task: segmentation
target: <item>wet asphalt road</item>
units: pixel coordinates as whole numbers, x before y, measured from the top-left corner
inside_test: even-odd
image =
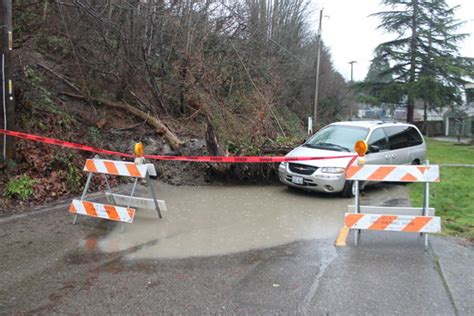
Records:
[[[302,234],[298,228],[286,232],[287,237],[273,242],[265,238],[248,238],[259,226],[233,231],[234,236],[220,237],[226,242],[205,247],[210,238],[204,237],[202,243],[196,242],[200,229],[193,226],[176,230],[172,218],[186,226],[187,207],[173,202],[173,196],[180,196],[178,191],[164,192],[170,210],[164,214],[169,221],[160,223],[164,232],[156,238],[128,228],[122,235],[117,234],[118,226],[114,223],[82,217],[78,225],[72,226],[66,205],[29,215],[0,219],[0,313],[57,314],[154,314],[159,313],[182,314],[266,314],[351,315],[355,314],[388,315],[410,314],[429,315],[442,315],[469,314],[474,311],[471,299],[472,284],[468,281],[460,296],[450,289],[431,251],[424,251],[422,240],[416,235],[401,235],[394,233],[363,233],[360,247],[354,247],[349,239],[347,248],[333,246],[345,210],[340,207],[352,201],[310,194],[293,193],[282,187],[264,187],[256,196],[263,194],[276,203],[270,207],[280,216],[281,195],[286,196],[295,208],[302,208],[294,214],[308,220],[283,218],[290,225],[300,225]],[[407,205],[405,186],[386,185],[369,191],[363,199],[366,204],[386,204]],[[162,255],[171,246],[182,247],[182,252],[193,257],[169,258]],[[108,248],[110,237],[116,244],[127,236],[135,241],[126,247]],[[206,236],[219,231],[220,220],[208,226],[201,232]],[[325,208],[321,216],[310,216],[311,211],[300,210],[313,205],[316,209],[323,204]],[[459,250],[462,254],[469,253],[468,261],[460,269],[472,268],[472,248]],[[272,212],[263,217],[254,217],[263,225],[275,225],[274,220],[266,219]],[[187,238],[202,249],[197,253],[185,245]],[[215,195],[208,192],[210,202],[226,194],[225,190]],[[248,200],[253,199],[241,187],[238,191]],[[263,231],[272,237],[274,232],[269,228]],[[319,224],[321,233],[311,233],[311,229],[318,229]],[[473,270],[464,272],[468,280]],[[151,219],[143,217],[144,226]],[[240,217],[231,217],[231,221],[238,221]],[[213,212],[208,217],[217,217]],[[170,242],[159,242],[168,238]],[[232,250],[226,254],[226,247]],[[173,204],[177,213],[173,214]]]

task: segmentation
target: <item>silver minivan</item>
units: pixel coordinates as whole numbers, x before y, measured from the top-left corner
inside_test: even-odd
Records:
[[[290,157],[308,156],[315,157],[323,157],[346,156],[354,151],[354,145],[357,140],[366,140],[369,146],[366,156],[366,164],[421,164],[426,158],[426,144],[421,133],[416,126],[404,123],[379,121],[350,121],[330,124],[319,131],[302,145],[294,149],[285,156]],[[351,158],[333,158],[329,159],[306,161],[284,162],[279,165],[279,178],[281,182],[291,187],[307,190],[331,193],[340,193],[345,197],[353,197],[352,181],[345,181],[345,169]]]

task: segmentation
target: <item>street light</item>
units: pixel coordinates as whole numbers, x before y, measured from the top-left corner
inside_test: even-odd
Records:
[[[353,80],[353,64],[358,62],[354,60],[352,61],[349,62],[349,63],[351,66],[351,74],[350,81],[352,84]]]

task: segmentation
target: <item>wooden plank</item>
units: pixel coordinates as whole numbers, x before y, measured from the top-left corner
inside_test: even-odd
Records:
[[[113,197],[116,204],[125,206],[129,205],[131,207],[141,208],[148,209],[155,209],[155,204],[153,199],[140,197],[134,197],[130,198],[130,196],[110,193],[106,193],[106,196]],[[166,203],[162,200],[157,200],[159,209],[161,211],[167,211]]]
[[[88,201],[73,200],[69,208],[69,212],[76,214],[84,215],[94,217],[116,221],[128,223],[132,223],[134,218],[135,213],[135,209],[106,204],[97,203]]]
[[[415,233],[437,233],[441,231],[441,222],[440,217],[426,216],[392,215],[394,214],[372,214],[350,213],[346,213],[344,222],[347,227],[351,229],[371,230],[382,231],[410,232]]]

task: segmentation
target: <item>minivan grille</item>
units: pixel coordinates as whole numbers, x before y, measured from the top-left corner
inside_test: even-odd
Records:
[[[291,171],[298,174],[306,175],[310,175],[314,173],[318,168],[313,166],[306,165],[293,163],[289,163],[289,167],[290,171]]]

